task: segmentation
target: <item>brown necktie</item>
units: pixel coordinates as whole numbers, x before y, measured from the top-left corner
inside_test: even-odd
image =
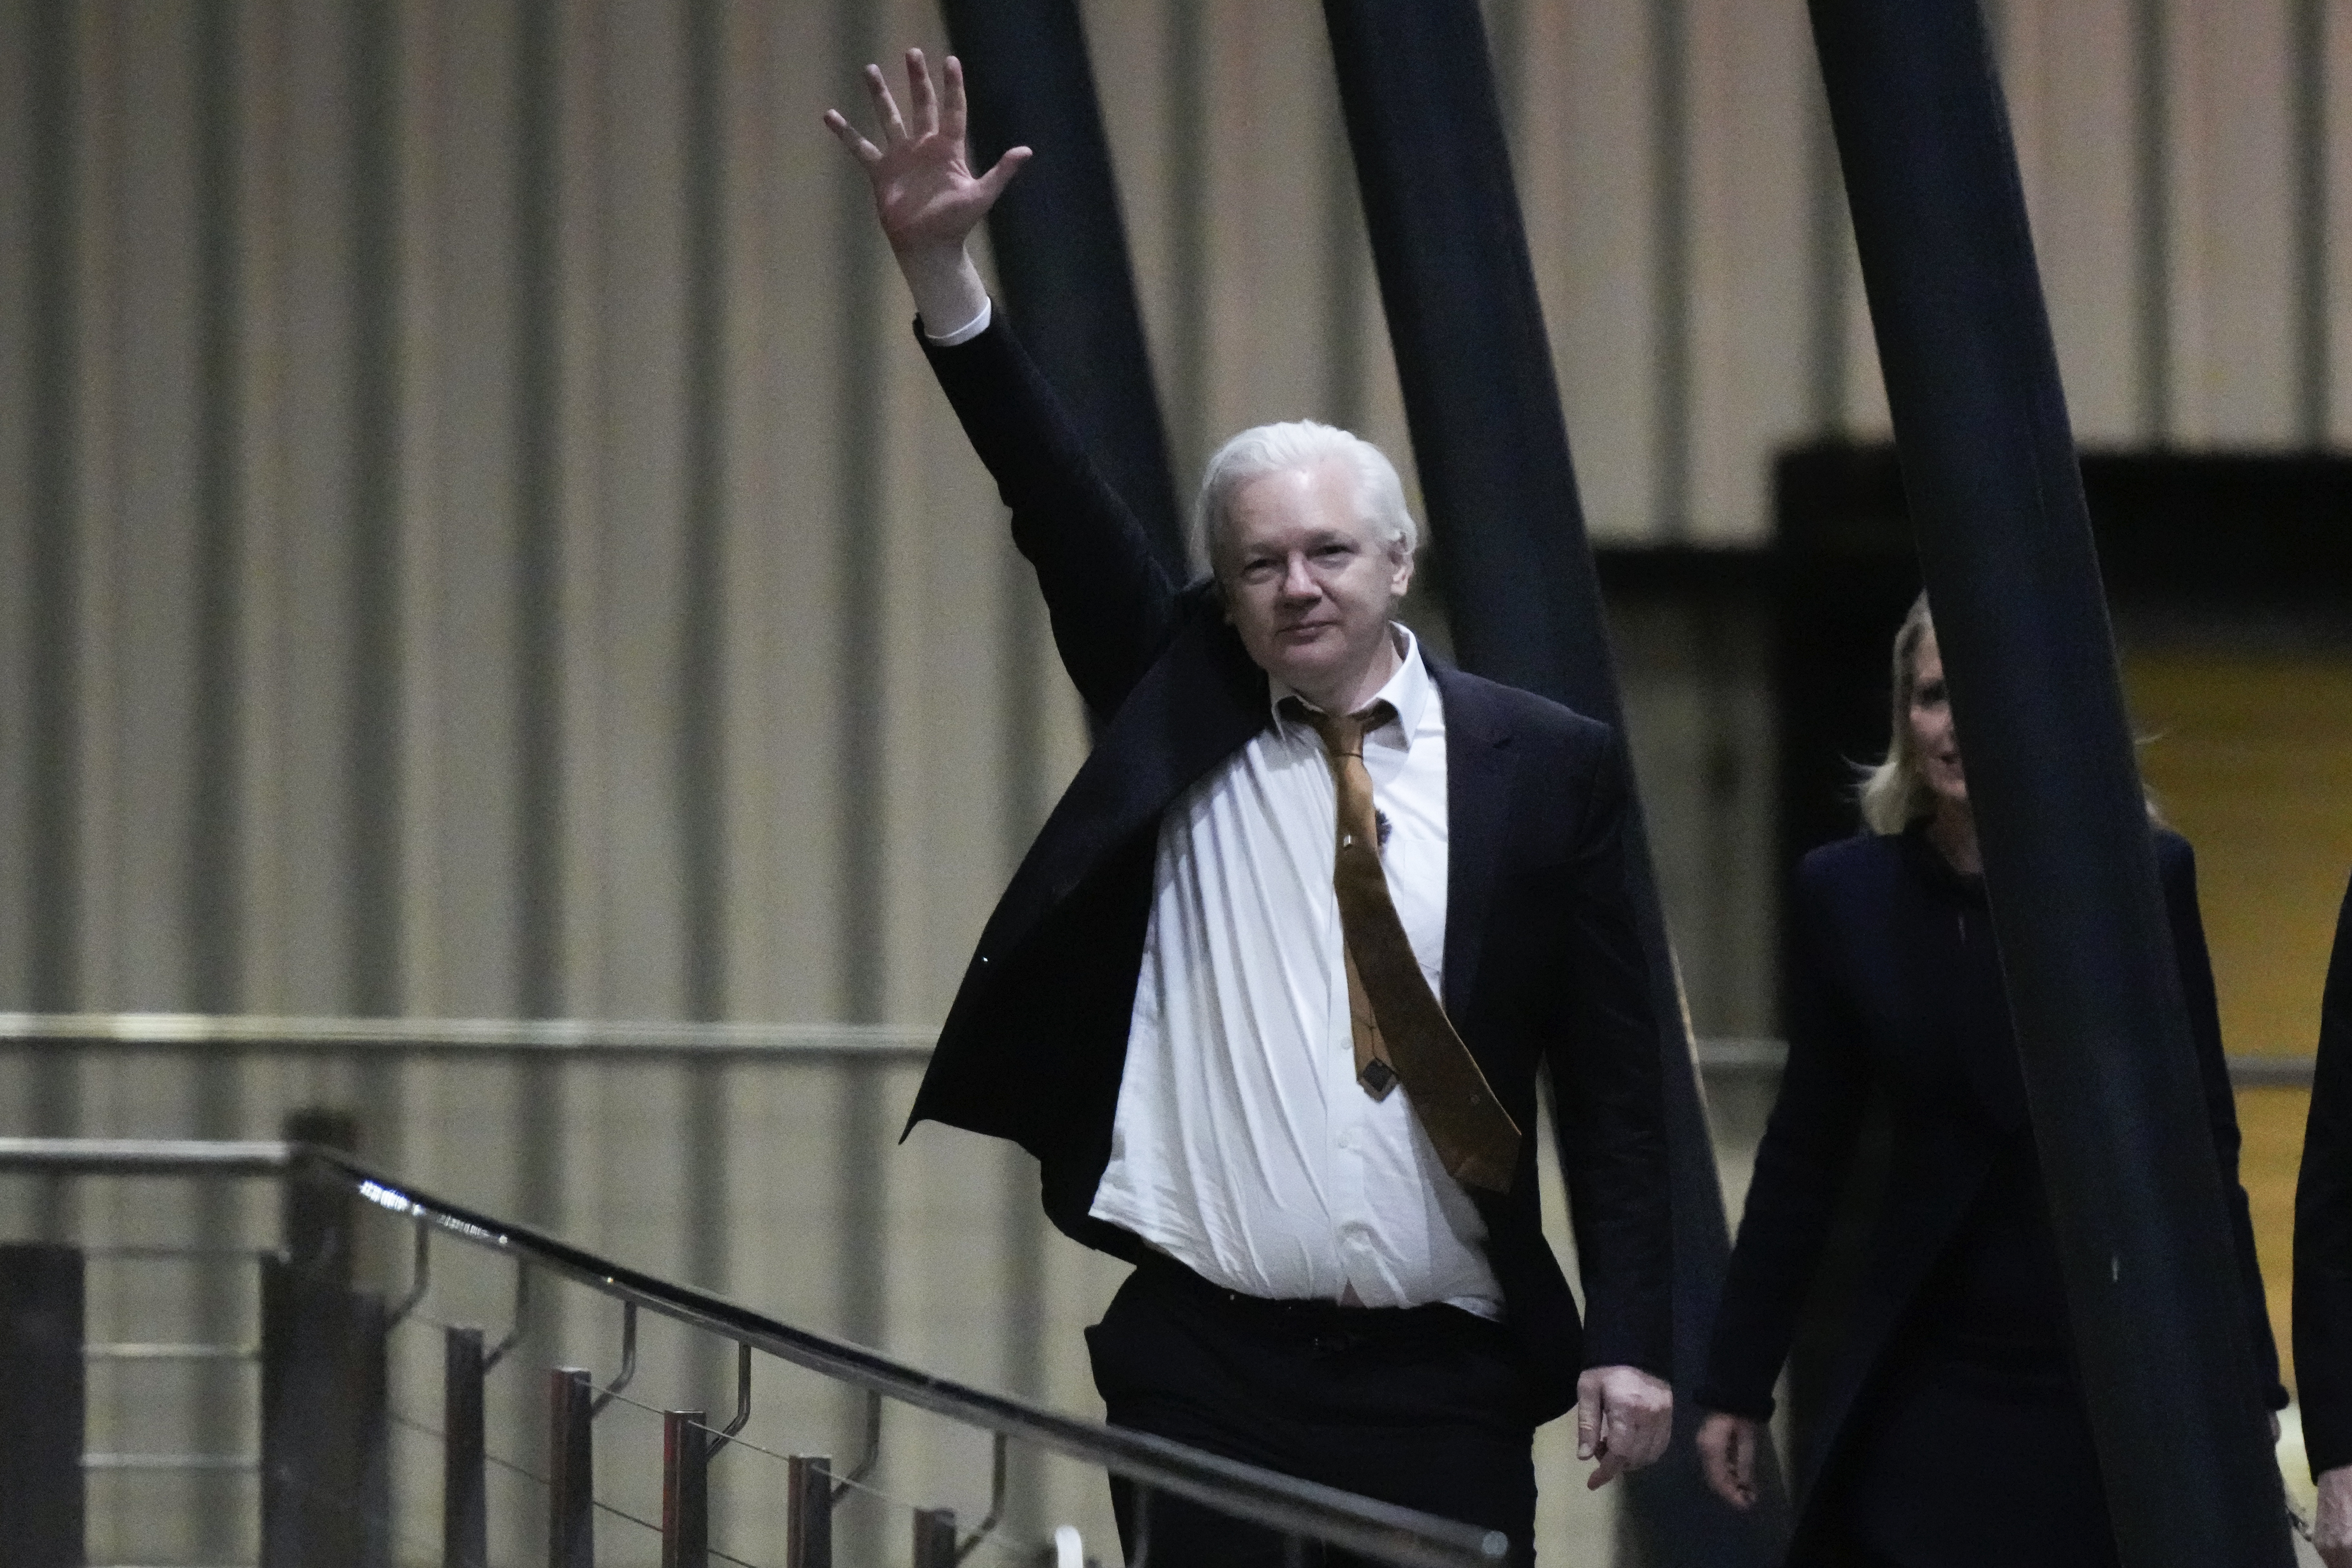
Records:
[[[1322,738],[1335,782],[1338,806],[1334,886],[1342,925],[1360,1081],[1379,1099],[1399,1079],[1447,1172],[1465,1184],[1507,1194],[1515,1172],[1521,1134],[1494,1095],[1475,1060],[1458,1037],[1423,973],[1393,904],[1381,861],[1378,818],[1362,752],[1363,737],[1396,717],[1384,701],[1346,717],[1323,714],[1291,698],[1284,703],[1286,716],[1313,727]]]

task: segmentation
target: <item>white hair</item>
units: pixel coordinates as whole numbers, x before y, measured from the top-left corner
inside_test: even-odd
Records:
[[[1311,468],[1329,460],[1342,464],[1354,479],[1359,517],[1382,540],[1410,556],[1419,546],[1419,528],[1406,503],[1402,484],[1393,465],[1376,446],[1348,431],[1309,419],[1265,425],[1244,430],[1228,439],[1208,462],[1189,524],[1188,551],[1196,573],[1213,572],[1212,543],[1229,521],[1233,499],[1246,483],[1274,474]]]

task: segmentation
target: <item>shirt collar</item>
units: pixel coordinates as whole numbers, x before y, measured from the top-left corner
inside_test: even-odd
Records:
[[[1405,749],[1419,727],[1433,687],[1413,632],[1401,623],[1391,622],[1389,628],[1401,654],[1399,668],[1371,700],[1388,701],[1398,714],[1395,722],[1367,737],[1368,742]],[[1315,707],[1279,679],[1268,674],[1269,700],[1278,731],[1292,728],[1280,713],[1281,703],[1292,696],[1309,708]]]

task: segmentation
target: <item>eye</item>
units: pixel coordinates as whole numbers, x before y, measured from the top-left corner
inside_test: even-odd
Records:
[[[1922,683],[1916,689],[1914,700],[1916,705],[1923,708],[1938,706],[1946,702],[1948,694],[1945,682],[1941,679]]]

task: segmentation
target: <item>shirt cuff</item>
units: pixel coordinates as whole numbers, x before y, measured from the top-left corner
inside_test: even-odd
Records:
[[[977,337],[987,329],[992,319],[992,300],[984,297],[977,315],[968,321],[948,331],[938,333],[931,332],[926,324],[924,334],[927,341],[935,346],[945,348],[957,346]]]

